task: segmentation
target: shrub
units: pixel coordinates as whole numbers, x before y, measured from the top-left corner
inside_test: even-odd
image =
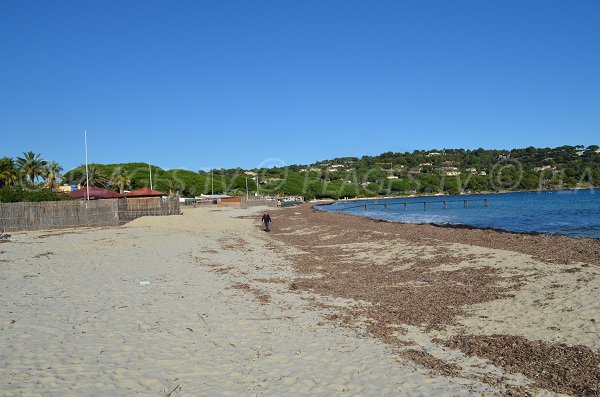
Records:
[[[48,189],[39,189],[31,190],[15,187],[3,186],[5,187],[0,188],[0,202],[6,203],[21,202],[33,202],[50,201],[71,200],[70,196],[62,193],[55,193]]]

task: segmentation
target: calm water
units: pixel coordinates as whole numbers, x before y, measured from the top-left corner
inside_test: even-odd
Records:
[[[489,227],[518,232],[538,232],[576,237],[593,237],[600,238],[600,189],[587,190],[578,190],[537,192],[525,192],[485,195],[472,195],[392,199],[351,202],[339,202],[331,205],[321,206],[318,208],[325,211],[339,211],[367,217],[410,223],[460,224],[478,227]],[[388,204],[387,213],[382,205],[368,205],[366,212],[363,204],[376,204]],[[464,208],[464,199],[477,201],[468,202],[468,208]],[[428,208],[424,210],[423,201],[428,201]],[[443,200],[447,200],[448,208],[444,208]],[[486,208],[482,199],[487,199],[488,205]],[[405,210],[403,202],[409,202]],[[348,208],[358,205],[363,205],[358,208]]]

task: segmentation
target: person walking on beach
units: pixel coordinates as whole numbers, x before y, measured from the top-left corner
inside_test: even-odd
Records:
[[[271,223],[271,218],[266,209],[261,219],[264,226],[264,231],[268,232],[270,231],[269,227],[270,221]]]

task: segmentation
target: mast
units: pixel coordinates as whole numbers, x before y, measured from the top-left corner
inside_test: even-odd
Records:
[[[85,158],[86,178],[87,199],[89,202],[90,198],[90,192],[89,179],[88,160],[87,139],[87,130],[84,130],[85,153]]]

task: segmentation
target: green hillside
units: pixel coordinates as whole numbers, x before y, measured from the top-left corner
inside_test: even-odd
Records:
[[[419,194],[453,194],[475,192],[491,192],[511,190],[526,190],[600,187],[600,154],[598,145],[585,146],[563,146],[555,148],[528,148],[508,150],[477,150],[452,149],[406,152],[388,152],[375,156],[337,158],[306,165],[298,165],[276,168],[245,170],[238,168],[195,172],[181,169],[167,170],[152,165],[153,187],[164,192],[179,192],[183,197],[211,193],[225,193],[233,195],[246,195],[246,183],[250,195],[258,189],[261,194],[302,196],[306,198],[332,198]],[[121,164],[90,164],[94,178],[90,177],[91,183],[118,190],[118,176],[125,173],[127,183],[125,188],[129,190],[150,185],[150,170],[147,163],[125,163]],[[86,180],[84,166],[65,173],[65,180],[71,183],[82,183]],[[247,176],[249,170],[257,175]]]

